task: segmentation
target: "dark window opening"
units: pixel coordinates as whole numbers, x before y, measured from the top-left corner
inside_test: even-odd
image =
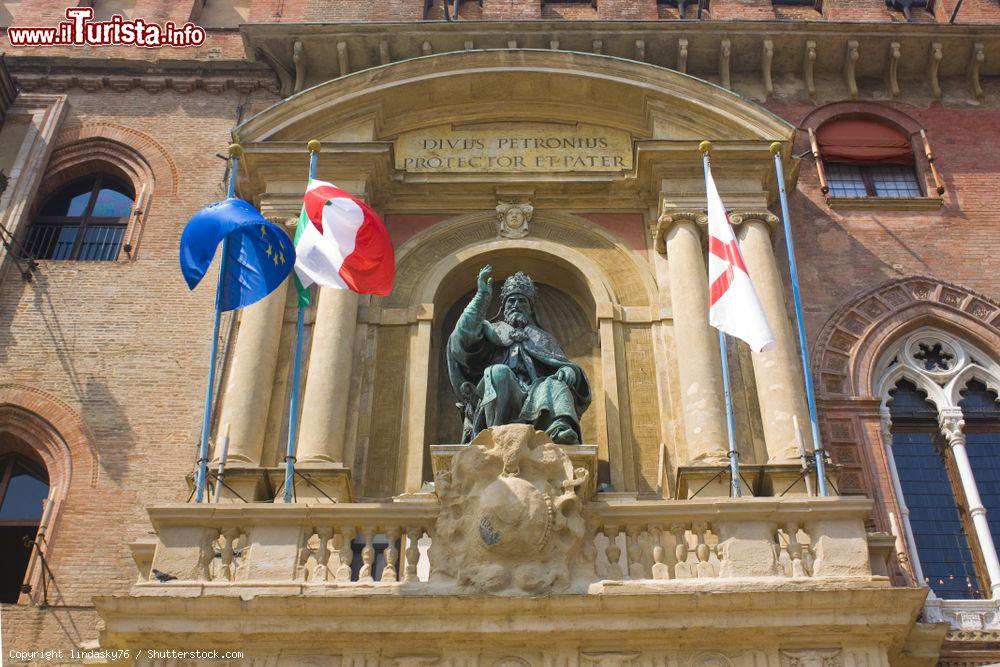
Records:
[[[36,536],[49,490],[48,476],[43,467],[19,455],[11,454],[0,458],[0,552],[4,567],[0,568],[0,603],[16,603],[21,592],[21,587],[32,552],[30,543]]]
[[[961,392],[963,399],[959,402],[966,424],[966,437],[967,451],[983,506],[986,510],[986,518],[992,535],[996,536],[1000,535],[1000,404],[997,392],[988,388],[985,384],[977,380],[970,380]]]
[[[968,514],[954,493],[958,484],[957,475],[947,458],[946,446],[938,430],[937,409],[913,383],[902,379],[891,392],[889,405],[892,422],[892,449],[903,494],[910,513],[910,522],[925,580],[935,594],[944,599],[980,599],[984,597],[970,543]]]
[[[834,119],[823,124],[816,134],[830,195],[834,197],[875,198],[917,198],[925,196],[914,167],[915,161],[910,138],[895,128],[871,118],[860,116],[847,116]]]
[[[912,198],[921,197],[923,194],[912,167],[904,165],[861,166],[832,163],[826,163],[826,170],[830,195],[836,197],[879,197]]]
[[[103,173],[78,179],[63,187],[45,201],[29,229],[25,247],[26,255],[36,259],[99,261],[117,260],[133,204],[134,192],[124,181],[112,175]]]
[[[371,574],[375,582],[380,581],[387,563],[386,558],[386,551],[389,545],[387,537],[383,534],[374,535],[372,544],[374,551],[374,557]],[[365,538],[355,538],[351,543],[353,554],[351,566],[351,581],[358,581],[360,577],[360,571],[363,565],[363,550],[365,546]],[[397,557],[395,564],[397,574],[399,571],[399,557],[401,553],[400,547],[401,541],[397,539],[395,545]]]

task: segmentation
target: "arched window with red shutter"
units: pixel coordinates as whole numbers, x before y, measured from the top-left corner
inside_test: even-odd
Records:
[[[858,198],[869,197],[904,198],[916,198],[925,196],[915,170],[915,161],[910,137],[894,127],[869,116],[839,116],[822,124],[816,131],[816,137],[827,180],[830,196]]]

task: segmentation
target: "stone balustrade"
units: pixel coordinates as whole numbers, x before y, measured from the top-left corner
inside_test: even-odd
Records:
[[[400,586],[437,591],[443,587],[459,592],[470,583],[450,576],[434,559],[433,541],[445,539],[437,535],[438,501],[428,499],[418,502],[317,504],[175,505],[150,508],[149,513],[157,535],[154,555],[136,588],[139,593],[148,588],[196,586],[223,591],[262,586],[294,587],[308,591],[319,587],[349,589],[361,595]],[[724,580],[759,579],[762,585],[776,584],[785,578],[844,578],[867,581],[887,579],[872,573],[865,523],[872,501],[858,498],[726,499],[605,502],[599,499],[581,505],[586,528],[581,547],[570,556],[568,592],[592,592],[594,584],[633,580],[669,587],[699,585],[699,580],[711,579],[713,587],[725,586]]]

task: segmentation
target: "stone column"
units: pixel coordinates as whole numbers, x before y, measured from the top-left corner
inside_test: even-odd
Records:
[[[225,389],[218,423],[223,430],[228,423],[230,430],[229,463],[260,465],[269,406],[275,375],[285,305],[288,289],[287,281],[262,300],[242,310],[231,366]]]
[[[793,418],[797,416],[799,425],[809,425],[809,421],[796,337],[786,310],[786,295],[772,246],[770,230],[777,222],[777,217],[765,211],[733,214],[730,218],[732,223],[737,226],[737,234],[747,267],[775,338],[775,347],[768,351],[753,354],[752,358],[766,446],[770,462],[800,462]],[[802,429],[802,440],[811,451],[811,435],[807,429]]]
[[[667,259],[675,342],[689,463],[720,465],[728,460],[728,442],[720,353],[716,331],[708,323],[708,286],[706,265],[698,223],[705,224],[704,214],[688,212],[668,212],[660,216],[657,234],[657,248]]]
[[[344,465],[344,451],[346,438],[348,398],[353,367],[354,343],[357,319],[358,297],[353,291],[327,288],[320,288],[302,404],[302,410],[297,449],[297,460],[301,463],[334,463]]]
[[[947,441],[955,460],[974,527],[990,581],[991,596],[995,599],[1000,595],[1000,562],[986,516],[986,510],[981,500],[966,449],[966,437],[964,433],[964,420],[961,410],[957,408],[950,408],[939,411],[939,422],[941,431]]]
[[[319,287],[314,289],[318,294],[308,367],[304,369],[305,379],[296,452],[297,465],[335,464],[339,467],[350,467],[351,462],[344,462],[350,382],[353,370],[355,336],[357,325],[358,295],[348,290]],[[364,198],[367,185],[365,180],[351,181],[340,179],[340,188]]]

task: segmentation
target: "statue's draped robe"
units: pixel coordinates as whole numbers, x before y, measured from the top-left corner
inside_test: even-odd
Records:
[[[573,427],[581,443],[579,417],[591,403],[591,388],[583,370],[567,358],[553,336],[532,322],[520,330],[503,321],[492,323],[485,320],[485,312],[490,296],[477,293],[462,313],[448,341],[447,357],[449,378],[455,393],[466,402],[466,426],[462,442],[467,442],[484,428],[510,423],[528,423],[540,430],[546,430],[555,419],[561,418]],[[562,368],[568,369],[568,383],[553,376]]]

